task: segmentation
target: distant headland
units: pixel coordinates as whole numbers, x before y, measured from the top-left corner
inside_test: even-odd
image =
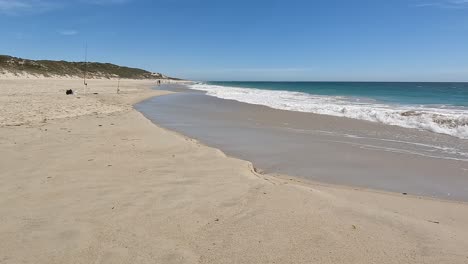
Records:
[[[91,62],[76,62],[45,60],[31,60],[5,55],[0,55],[0,77],[26,77],[49,78],[82,78],[86,71],[86,77],[90,79],[111,79],[115,78],[130,79],[165,79],[178,80],[180,79],[167,76],[160,73],[156,73],[141,69],[122,66],[109,63]]]

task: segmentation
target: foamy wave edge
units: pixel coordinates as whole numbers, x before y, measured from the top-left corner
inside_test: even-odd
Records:
[[[446,108],[440,108],[420,106],[407,106],[391,105],[371,103],[361,103],[355,100],[351,101],[343,97],[325,96],[314,95],[298,92],[269,90],[212,85],[198,83],[189,86],[191,89],[205,91],[207,95],[223,99],[233,100],[246,103],[266,106],[277,109],[304,112],[351,118],[410,128],[425,130],[437,133],[449,135],[464,139],[468,139],[468,109]]]

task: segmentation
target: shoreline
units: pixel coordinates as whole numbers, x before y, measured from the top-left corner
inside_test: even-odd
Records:
[[[270,180],[276,179],[285,183],[292,183],[301,186],[313,188],[314,187],[319,187],[335,189],[341,189],[351,191],[355,191],[373,193],[398,197],[404,196],[415,199],[432,201],[457,204],[468,205],[468,201],[454,200],[440,198],[438,197],[422,196],[410,194],[404,194],[396,192],[381,190],[357,186],[353,186],[342,184],[322,182],[317,180],[308,179],[303,177],[277,173],[270,173],[262,171],[261,168],[257,168],[253,162],[226,153],[221,149],[208,145],[202,141],[190,137],[181,132],[176,131],[162,126],[157,123],[152,121],[139,111],[135,109],[135,110],[157,127],[161,129],[177,135],[183,138],[188,139],[206,147],[214,149],[220,152],[227,157],[244,161],[250,164],[252,173],[256,176],[262,178],[267,178]],[[162,89],[161,91],[166,91],[170,93],[160,95],[152,96],[148,98],[144,98],[133,105],[135,105],[151,98],[161,96],[169,95],[177,92]],[[367,123],[371,121],[363,121]],[[341,117],[348,119],[347,117]]]
[[[344,184],[322,182],[317,180],[308,179],[300,176],[289,175],[271,172],[264,172],[261,168],[257,168],[253,162],[249,160],[244,160],[234,155],[227,154],[223,150],[213,146],[208,145],[202,141],[191,137],[181,132],[167,128],[149,119],[142,112],[138,111],[135,107],[138,104],[155,97],[168,95],[180,92],[169,89],[158,89],[158,91],[168,92],[169,93],[144,98],[133,104],[134,105],[134,110],[141,114],[155,125],[159,128],[178,135],[184,138],[188,138],[208,148],[214,148],[222,153],[227,157],[242,160],[251,164],[252,168],[251,167],[252,172],[259,177],[265,177],[294,182],[296,184],[307,187],[311,187],[318,186],[328,188],[351,190],[381,194],[399,197],[403,195],[409,197],[426,200],[468,205],[468,201],[454,200],[437,197],[423,196],[419,195],[407,194],[370,188],[356,186],[352,186]],[[275,109],[267,106],[259,106],[262,107],[267,107],[273,110],[277,110],[291,112],[295,111]],[[340,118],[348,119],[352,122],[356,120],[348,117],[337,117]],[[368,122],[375,125],[373,122],[364,120],[359,120],[359,122]],[[176,85],[180,84],[185,87],[185,83],[176,83]],[[391,126],[393,125],[379,124],[385,126]],[[317,116],[322,114],[313,114]],[[221,99],[225,101],[229,99]],[[447,134],[442,136],[448,136]]]
[[[112,94],[114,84],[102,80],[98,96],[90,96],[77,106],[93,104],[89,114],[12,127],[0,127],[0,166],[5,169],[0,173],[0,190],[4,197],[0,202],[0,233],[4,239],[0,244],[0,259],[6,263],[89,263],[93,262],[114,263],[292,263],[366,263],[374,262],[387,263],[464,263],[468,257],[465,251],[467,247],[468,220],[467,205],[450,202],[332,187],[304,185],[268,175],[256,174],[250,162],[230,157],[219,150],[154,124],[133,108],[133,103],[165,92],[153,90],[142,82],[127,84],[119,97]],[[48,95],[47,100],[35,99],[33,91],[25,89],[29,102],[44,104],[40,109],[53,113],[67,97]],[[67,87],[71,83],[44,81],[44,85],[55,91]],[[120,107],[121,111],[93,114],[93,110],[107,110],[106,106],[95,101]],[[28,84],[20,81],[14,84],[17,93]],[[70,114],[83,113],[71,108],[67,108]],[[30,106],[25,105],[20,111],[28,111]],[[5,100],[12,100],[15,96],[7,95]]]
[[[433,152],[440,147],[429,148],[433,140],[442,145],[464,148],[463,141],[454,137],[341,117],[331,117],[323,115],[282,110],[211,97],[198,92],[178,90],[177,86],[161,87],[179,93],[172,95],[146,100],[138,105],[137,109],[160,126],[198,140],[208,146],[220,149],[230,156],[250,161],[258,168],[267,173],[293,176],[301,179],[334,185],[350,186],[354,188],[377,190],[400,194],[411,194],[417,197],[468,202],[463,187],[468,185],[464,168],[467,163],[458,157],[445,156],[443,152]],[[346,136],[350,134],[358,135],[352,137]]]

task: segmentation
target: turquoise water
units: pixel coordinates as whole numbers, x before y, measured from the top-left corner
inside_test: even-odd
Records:
[[[373,99],[385,103],[417,105],[440,105],[463,106],[468,107],[468,83],[431,83],[423,82],[419,83],[415,82],[316,82],[209,82],[209,84],[224,86],[287,91],[299,92],[317,95],[332,96],[342,96]]]

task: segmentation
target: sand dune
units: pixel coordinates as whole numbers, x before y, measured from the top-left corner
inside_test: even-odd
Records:
[[[81,80],[0,80],[0,263],[468,263],[468,204],[463,204],[341,187],[302,183],[295,179],[256,174],[249,162],[227,157],[218,150],[204,146],[193,140],[156,126],[131,107],[137,101],[166,92],[147,89],[155,82],[141,81],[123,81],[120,95],[116,95],[116,81],[89,81],[90,90],[99,94],[65,96],[65,88],[81,89]]]

